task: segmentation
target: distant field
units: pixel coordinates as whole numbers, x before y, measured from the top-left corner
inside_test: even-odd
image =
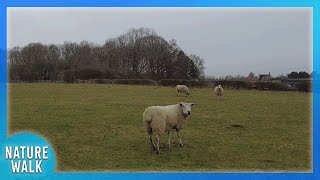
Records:
[[[36,133],[45,137],[52,146],[57,157],[57,171],[307,171],[311,172],[311,106],[311,93],[232,90],[225,91],[225,99],[219,103],[212,94],[213,90],[208,88],[200,89],[191,89],[192,97],[177,97],[175,89],[170,87],[85,84],[9,84],[9,135],[24,131]],[[160,152],[159,156],[152,150],[142,120],[142,113],[146,107],[154,105],[165,105],[174,104],[181,101],[197,103],[193,108],[193,114],[187,121],[185,128],[181,132],[185,147],[179,147],[175,133],[173,137],[171,150],[166,147],[167,133],[161,137]]]

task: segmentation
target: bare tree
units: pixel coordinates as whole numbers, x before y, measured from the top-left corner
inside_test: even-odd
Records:
[[[204,78],[204,69],[205,69],[203,57],[202,59],[201,57],[194,54],[192,54],[189,56],[190,58],[193,62],[198,72],[197,76],[195,77],[199,77]]]
[[[9,50],[9,59],[10,79],[27,81],[42,80],[54,80],[69,77],[68,82],[73,82],[75,78],[147,78],[155,80],[164,79],[196,79],[204,75],[204,60],[198,56],[185,54],[181,48],[177,45],[177,41],[172,38],[169,42],[155,32],[153,29],[140,27],[142,28],[132,28],[128,31],[115,38],[108,39],[103,46],[96,45],[87,41],[81,41],[80,43],[72,42],[65,42],[61,45],[50,44],[46,45],[39,43],[31,43],[21,48],[15,47]]]

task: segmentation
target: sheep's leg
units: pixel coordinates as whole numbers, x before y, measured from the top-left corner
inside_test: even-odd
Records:
[[[169,130],[168,135],[169,135],[168,142],[168,147],[171,148],[171,142],[170,144],[171,138],[171,130]]]
[[[157,143],[157,147],[156,152],[159,156],[160,152],[159,149],[160,137],[157,133],[156,135]]]
[[[149,135],[149,138],[153,149],[156,150],[155,144],[154,143],[152,139],[152,131]]]
[[[177,130],[177,134],[179,139],[179,143],[182,148],[183,146],[183,144],[181,139],[180,130]]]

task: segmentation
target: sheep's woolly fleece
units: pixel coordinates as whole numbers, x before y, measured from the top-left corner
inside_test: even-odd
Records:
[[[189,88],[185,85],[178,85],[176,86],[177,92],[178,93],[180,92],[188,95],[190,94]]]
[[[149,131],[155,131],[155,133],[160,135],[161,134],[172,129],[182,129],[184,124],[188,117],[189,116],[187,111],[191,111],[191,106],[195,103],[182,103],[184,102],[173,105],[163,106],[153,106],[146,108],[143,114],[143,120],[145,124],[146,128],[149,133],[152,133]]]
[[[214,92],[217,96],[222,96],[224,91],[221,85],[219,85],[215,87]]]

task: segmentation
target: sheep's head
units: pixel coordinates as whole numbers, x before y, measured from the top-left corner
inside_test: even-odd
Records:
[[[221,89],[223,87],[220,85],[218,85],[218,88]]]
[[[191,108],[194,104],[195,103],[190,103],[180,102],[179,105],[182,113],[186,116],[192,115],[191,114]]]

